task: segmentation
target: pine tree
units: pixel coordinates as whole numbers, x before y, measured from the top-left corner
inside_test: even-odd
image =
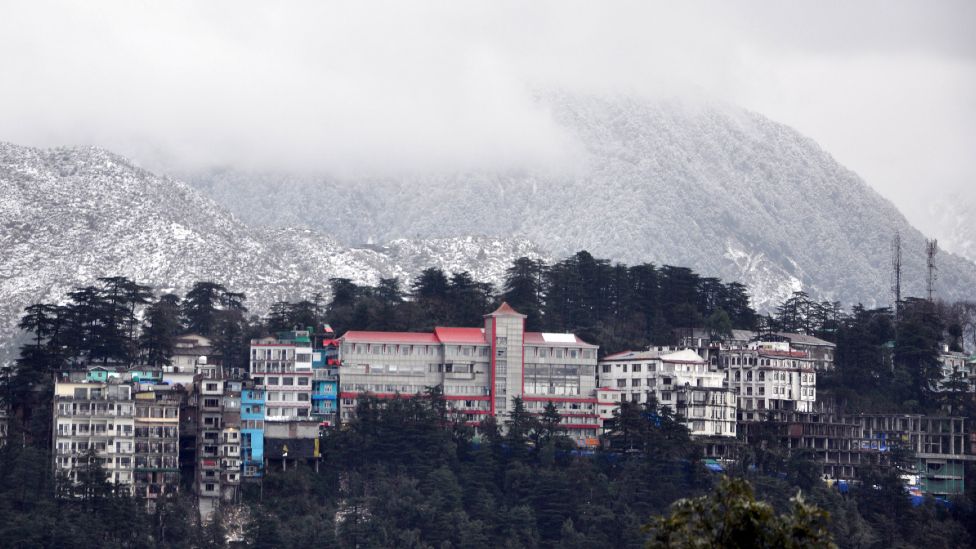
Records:
[[[216,333],[218,320],[217,315],[222,300],[227,292],[226,288],[222,285],[214,282],[196,282],[185,297],[182,306],[182,313],[186,329],[190,332],[210,337]]]
[[[506,271],[501,299],[517,310],[526,315],[526,329],[532,331],[542,330],[542,314],[543,274],[545,267],[544,262],[526,257],[521,257],[514,260],[512,265]]]
[[[167,294],[162,296],[154,303],[147,307],[141,335],[139,339],[143,357],[146,363],[152,366],[159,366],[170,365],[174,350],[175,341],[181,329],[180,318],[180,306],[179,297],[173,294]]]

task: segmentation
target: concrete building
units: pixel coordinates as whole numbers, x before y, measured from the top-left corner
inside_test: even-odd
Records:
[[[562,415],[567,434],[582,444],[595,444],[600,425],[595,388],[596,346],[584,342],[572,334],[526,332],[524,326],[525,316],[504,304],[485,318],[483,327],[438,327],[430,333],[349,331],[341,337],[340,396],[341,422],[352,418],[357,396],[368,393],[381,397],[391,397],[397,394],[411,395],[423,392],[427,387],[442,386],[449,409],[460,420],[476,426],[486,416],[492,415],[504,420],[511,411],[513,397],[522,397],[529,412],[541,413],[547,402],[552,401]]]
[[[182,397],[168,385],[146,386],[138,383],[134,396],[135,417],[134,424],[134,439],[135,447],[133,477],[134,495],[151,501],[165,494],[178,492],[180,480],[179,457],[179,410]]]
[[[626,401],[643,404],[654,398],[659,405],[668,407],[681,416],[693,436],[709,436],[732,437],[736,436],[736,396],[725,387],[726,374],[710,365],[694,351],[659,347],[643,351],[629,351],[607,356],[598,363],[599,406],[601,419],[611,421],[615,410],[619,408],[619,402]]]
[[[60,381],[55,382],[53,401],[53,451],[55,469],[66,474],[68,478],[77,481],[79,467],[84,466],[84,457],[90,450],[94,451],[110,482],[132,487],[135,462],[135,404],[131,385],[116,382]]]
[[[262,389],[244,388],[241,393],[241,451],[242,473],[244,479],[252,479],[261,477],[263,473],[264,457],[265,397]]]
[[[315,334],[313,342],[313,370],[311,400],[312,405],[311,414],[325,427],[338,425],[338,382],[340,358],[339,353],[341,344],[336,338],[330,327],[322,333]]]
[[[861,414],[853,417],[861,427],[856,443],[862,450],[877,453],[885,453],[898,446],[913,452],[915,463],[911,475],[915,484],[921,493],[943,498],[964,493],[965,487],[965,470],[967,461],[976,461],[976,457],[968,453],[969,438],[966,429],[965,418],[944,416],[926,416],[915,414]]]
[[[276,337],[270,337],[251,341],[250,369],[249,374],[255,389],[264,391],[266,415],[265,421],[308,420],[311,415],[311,408],[313,347],[308,331],[279,332]]]
[[[706,330],[702,328],[680,329],[680,336],[681,346],[694,349],[711,364],[718,365],[718,356],[722,350],[745,348],[751,344],[765,339],[787,343],[789,350],[807,353],[815,370],[820,371],[828,371],[833,369],[836,347],[834,343],[810,335],[787,332],[775,332],[768,334],[747,330],[732,330],[728,337],[716,338]]]
[[[164,371],[171,372],[195,373],[198,362],[214,364],[219,364],[219,355],[214,348],[212,342],[209,338],[195,334],[187,334],[177,337],[174,343],[173,354],[170,358],[170,365],[164,367]],[[207,358],[200,362],[201,357]]]
[[[816,372],[814,361],[806,351],[792,350],[788,342],[751,342],[747,346],[722,349],[717,358],[718,366],[726,372],[729,387],[739,398],[738,419],[742,421],[761,421],[768,410],[793,410],[801,412],[813,412],[813,404],[816,400]]]
[[[971,357],[965,353],[949,351],[948,346],[943,344],[939,358],[941,365],[941,380],[936,390],[942,391],[954,389],[972,393],[976,391],[976,357]]]

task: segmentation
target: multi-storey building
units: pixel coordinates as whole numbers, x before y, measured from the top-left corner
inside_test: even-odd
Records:
[[[966,461],[976,461],[976,456],[969,455],[968,438],[964,417],[926,416],[915,414],[861,414],[853,417],[861,428],[856,444],[863,450],[879,453],[890,452],[892,448],[899,446],[910,451],[914,459],[913,479],[922,493],[940,497],[946,497],[963,493],[965,489],[965,477]]]
[[[281,332],[275,336],[251,341],[250,377],[255,389],[263,390],[265,395],[266,421],[306,420],[310,418],[311,408],[313,347],[308,331]]]
[[[490,414],[502,420],[511,412],[514,397],[521,397],[530,412],[541,413],[547,402],[553,402],[563,417],[563,428],[580,443],[595,444],[600,425],[595,389],[596,346],[584,342],[572,334],[525,332],[523,316],[505,303],[494,312],[486,315],[483,327],[463,328],[438,327],[430,333],[349,331],[341,337],[340,396],[341,421],[349,420],[354,413],[355,400],[359,395],[368,393],[381,397],[418,394],[430,387],[441,385],[449,409],[460,420],[474,425]]]
[[[134,426],[135,460],[133,474],[134,495],[152,500],[162,495],[178,491],[180,478],[179,461],[179,412],[181,396],[173,391],[171,386],[146,386],[138,383],[134,398],[135,415]]]
[[[822,473],[825,478],[839,480],[856,479],[859,468],[884,462],[884,456],[862,450],[856,439],[860,436],[860,424],[855,418],[838,413],[830,401],[818,401],[807,411],[785,410],[766,410],[762,421],[744,421],[739,424],[739,436],[749,445],[760,445],[772,438],[781,446],[792,452],[803,451],[811,454],[813,460],[822,467]]]
[[[646,404],[652,397],[659,405],[668,407],[681,416],[683,422],[694,436],[715,436],[734,437],[736,433],[736,396],[725,387],[726,376],[693,351],[660,347],[638,352],[629,351],[607,356],[597,364],[601,419],[610,421],[621,400]]]
[[[53,401],[53,448],[55,468],[74,481],[78,481],[78,468],[86,466],[85,459],[89,451],[94,451],[97,460],[104,470],[108,481],[128,487],[132,486],[135,461],[135,405],[130,385],[115,382],[105,383],[81,381],[59,381],[55,385]]]
[[[219,356],[209,338],[195,334],[188,334],[177,337],[174,342],[173,354],[170,358],[170,364],[163,368],[167,371],[172,372],[195,373],[199,364],[215,364]]]
[[[744,347],[722,349],[718,357],[719,366],[726,372],[729,387],[739,398],[738,419],[744,421],[762,420],[768,410],[793,410],[803,412],[812,411],[816,396],[816,371],[813,360],[808,352],[791,350],[788,342],[753,342]]]
[[[312,407],[311,412],[312,416],[319,420],[323,426],[333,426],[337,424],[338,406],[337,408],[338,388],[339,351],[341,345],[329,327],[324,333],[315,334],[313,344],[313,370],[311,399]]]
[[[242,385],[240,381],[225,379],[221,368],[207,365],[202,371],[194,385],[194,397],[198,411],[197,432],[195,490],[199,498],[201,513],[206,515],[221,502],[236,501],[242,473],[241,452],[241,423]]]
[[[949,351],[948,346],[944,345],[941,350],[939,357],[941,365],[941,380],[935,390],[942,391],[950,390],[968,392],[976,392],[976,360],[964,353]]]
[[[258,478],[263,474],[264,454],[265,400],[263,389],[244,388],[241,393],[241,452],[242,474],[245,479]]]
[[[219,453],[220,457],[220,499],[224,502],[232,502],[237,501],[239,488],[242,476],[241,447],[241,404],[242,382],[233,380],[225,380],[222,402],[222,418]]]
[[[764,334],[748,330],[732,330],[729,336],[715,339],[707,330],[700,328],[682,330],[681,345],[695,350],[711,364],[718,365],[719,356],[723,350],[746,348],[752,343],[767,339],[787,343],[789,350],[807,353],[815,370],[820,371],[828,371],[833,369],[836,345],[830,342],[810,335],[787,332],[776,332]]]

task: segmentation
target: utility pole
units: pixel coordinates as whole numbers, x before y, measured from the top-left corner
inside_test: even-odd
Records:
[[[934,292],[934,286],[937,276],[936,272],[937,268],[935,264],[935,257],[938,251],[938,246],[936,238],[931,240],[926,240],[927,272],[927,277],[926,281],[927,287],[927,298],[930,302],[933,300]]]

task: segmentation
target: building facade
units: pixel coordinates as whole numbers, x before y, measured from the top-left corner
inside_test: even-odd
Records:
[[[135,458],[135,406],[132,396],[132,387],[126,384],[112,383],[58,381],[55,385],[53,408],[53,448],[55,469],[66,475],[68,479],[78,482],[78,469],[86,465],[85,459],[89,451],[93,451],[109,482],[132,487]]]
[[[338,382],[340,358],[339,353],[341,344],[329,328],[327,333],[319,333],[314,335],[313,348],[311,406],[311,415],[325,427],[338,425]]]
[[[265,400],[263,389],[243,388],[241,394],[241,451],[242,473],[244,479],[252,479],[259,478],[263,475],[264,454]]]
[[[805,412],[812,412],[816,396],[816,371],[813,360],[807,351],[792,350],[788,342],[753,342],[744,347],[722,349],[718,356],[718,364],[726,373],[729,388],[736,394],[739,400],[738,420],[755,421],[762,420],[769,409]]]
[[[628,401],[643,404],[653,399],[659,406],[666,406],[678,414],[693,436],[736,437],[736,395],[725,387],[726,375],[709,364],[694,351],[660,347],[638,352],[629,351],[607,356],[597,364],[600,412],[603,421],[611,421],[620,401]]]
[[[181,395],[173,391],[170,386],[161,385],[144,388],[141,383],[134,395],[135,420],[134,426],[135,462],[133,472],[134,495],[152,500],[164,495],[178,491],[180,480],[179,457],[179,414]]]
[[[449,409],[457,419],[475,425],[488,415],[504,420],[511,411],[514,397],[521,397],[530,412],[540,414],[548,402],[553,402],[562,416],[567,434],[582,444],[595,444],[600,425],[595,388],[596,346],[584,342],[572,334],[525,332],[525,317],[504,303],[499,309],[485,316],[483,327],[438,327],[430,333],[349,331],[341,337],[340,394],[340,421],[348,421],[354,415],[356,397],[367,393],[380,397],[418,394],[430,387],[441,386]]]
[[[311,415],[311,409],[313,348],[308,331],[279,332],[276,337],[270,337],[251,341],[251,350],[249,375],[255,389],[264,391],[265,399],[266,421],[308,420]]]

